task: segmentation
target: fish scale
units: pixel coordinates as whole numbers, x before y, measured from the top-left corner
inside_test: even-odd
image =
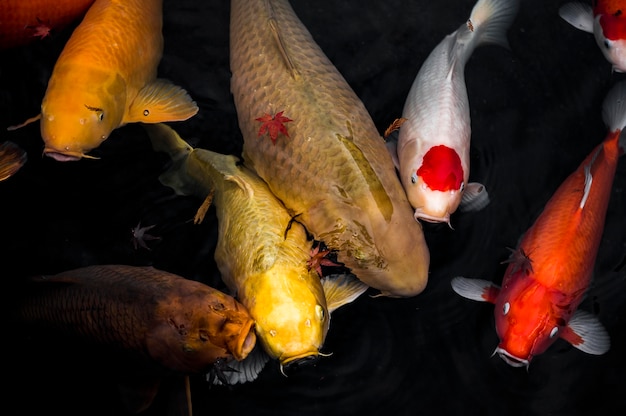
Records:
[[[389,296],[412,296],[421,292],[426,285],[429,263],[429,254],[421,227],[413,218],[411,209],[395,172],[393,163],[384,143],[364,105],[343,77],[315,42],[287,1],[235,1],[231,3],[230,63],[232,74],[231,87],[244,140],[243,155],[245,163],[267,182],[272,191],[315,237],[324,241],[331,250],[338,250],[338,260],[347,265],[363,282]],[[267,136],[258,134],[261,123],[255,120],[265,114],[274,115],[281,111],[293,121],[285,124],[289,136],[278,135],[275,145]]]

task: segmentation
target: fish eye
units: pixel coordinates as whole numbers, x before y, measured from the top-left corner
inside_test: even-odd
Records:
[[[552,338],[556,335],[558,331],[558,327],[554,327],[551,331],[549,337]]]
[[[100,112],[99,115],[99,120],[102,121],[103,121],[104,117],[104,113],[102,112]]]
[[[413,172],[411,176],[411,183],[413,184],[417,183],[417,173],[415,172]]]
[[[322,322],[323,322],[325,318],[325,314],[324,310],[321,305],[316,305],[315,307],[315,311],[317,316],[321,323]]]
[[[505,302],[503,306],[503,315],[507,315],[510,309],[510,304],[509,302]]]
[[[460,189],[461,193],[464,189],[464,185],[465,186],[464,182],[461,182]]]
[[[611,49],[611,43],[609,39],[604,39],[604,42],[603,43],[605,48],[607,49]]]

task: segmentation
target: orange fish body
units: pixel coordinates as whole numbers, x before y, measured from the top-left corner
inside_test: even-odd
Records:
[[[56,0],[52,2],[48,0],[1,0],[0,5],[0,50],[25,45],[49,35],[51,31],[63,29],[84,15],[88,9],[94,2],[94,0]]]
[[[575,171],[561,184],[531,228],[527,231],[509,260],[501,288],[482,280],[472,280],[459,277],[452,280],[453,290],[465,297],[494,303],[496,328],[501,342],[495,351],[511,366],[528,366],[533,357],[544,352],[559,336],[582,351],[593,354],[602,354],[608,350],[610,342],[607,334],[593,316],[577,309],[590,283],[603,229],[613,181],[619,157],[624,151],[625,144],[622,132],[626,125],[626,82],[622,82],[610,92],[604,104],[609,132],[605,140],[592,151]]]
[[[56,63],[41,106],[41,133],[45,144],[44,153],[60,161],[77,160],[102,143],[114,129],[131,122],[151,123],[184,120],[197,113],[198,108],[184,90],[166,81],[157,79],[157,68],[163,52],[162,19],[162,0],[96,0],[71,36]]]
[[[254,323],[246,308],[230,296],[199,282],[190,280],[150,267],[139,267],[119,265],[103,265],[86,267],[64,272],[53,276],[43,276],[33,279],[34,287],[29,287],[29,295],[16,309],[16,315],[21,322],[32,325],[40,325],[96,343],[135,353],[139,356],[147,357],[167,369],[186,374],[206,372],[219,358],[243,360],[253,348],[256,342]]]

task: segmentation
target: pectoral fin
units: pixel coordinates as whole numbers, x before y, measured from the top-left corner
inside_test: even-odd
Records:
[[[6,141],[0,145],[0,181],[3,181],[14,175],[27,161],[27,154],[23,149],[16,144],[10,141]]]
[[[607,352],[610,348],[610,338],[606,330],[600,322],[591,314],[585,311],[577,310],[561,333],[560,336],[576,348],[586,353],[596,355],[601,355]]]
[[[459,208],[462,212],[478,211],[482,209],[488,205],[490,201],[486,188],[481,183],[471,182],[466,185]]]
[[[567,22],[578,29],[589,33],[593,33],[593,11],[591,5],[576,1],[577,2],[568,3],[562,6],[559,10],[559,15]]]
[[[242,361],[238,361],[234,360],[227,363],[227,369],[222,369],[220,376],[214,377],[209,374],[206,379],[214,384],[220,385],[226,382],[228,385],[241,384],[255,380],[271,357],[257,344],[250,354]]]
[[[500,291],[500,287],[488,281],[479,279],[470,279],[462,277],[454,277],[451,281],[452,289],[458,294],[468,299],[485,302],[495,303],[498,295]]]
[[[338,308],[355,300],[370,287],[359,280],[352,274],[337,274],[335,275],[329,275],[322,278],[321,281],[326,298],[328,310],[331,313]]]
[[[141,122],[150,124],[162,122],[187,120],[198,112],[198,107],[185,90],[180,87],[173,84],[166,80],[158,79],[142,88],[130,106],[127,114],[123,121],[125,123]]]

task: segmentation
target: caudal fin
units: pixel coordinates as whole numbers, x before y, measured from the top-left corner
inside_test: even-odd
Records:
[[[475,5],[471,13],[470,18],[467,23],[469,30],[476,32],[480,43],[493,43],[501,45],[508,48],[508,42],[506,36],[506,32],[516,17],[519,6],[520,0],[479,0]]]
[[[622,81],[614,85],[605,97],[603,104],[602,115],[603,119],[610,132],[621,131],[619,144],[622,154],[626,153],[626,81]]]

